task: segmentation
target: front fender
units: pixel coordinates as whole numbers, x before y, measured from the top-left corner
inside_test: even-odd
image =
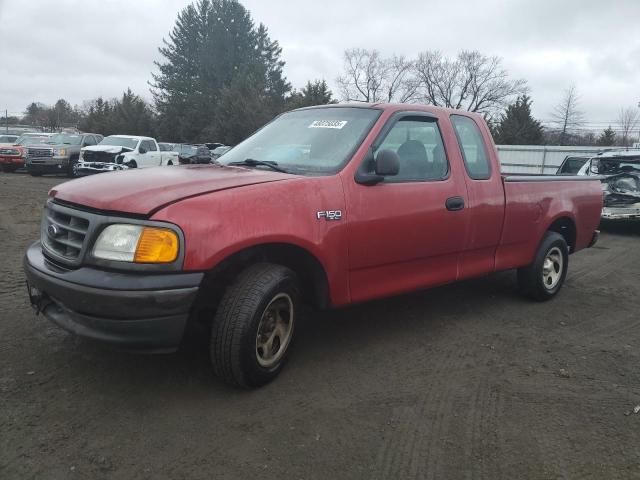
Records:
[[[329,220],[318,218],[317,211],[345,211],[344,195],[341,183],[337,176],[326,177],[293,177],[290,181],[272,182],[232,188],[181,200],[162,209],[153,216],[154,220],[168,221],[180,226],[185,235],[185,270],[202,271],[210,270],[235,253],[248,248],[265,244],[290,244],[304,249],[316,258],[324,268],[329,282],[331,303],[337,305],[348,303],[349,299],[347,277],[348,255],[347,240],[347,217],[343,214],[340,220]]]

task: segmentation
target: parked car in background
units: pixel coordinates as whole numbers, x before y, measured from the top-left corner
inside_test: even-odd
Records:
[[[172,152],[179,164],[204,164],[211,163],[212,157],[209,149],[204,145],[177,144],[174,148]]]
[[[610,151],[602,153],[588,159],[580,169],[577,175],[597,176],[601,179],[603,195],[602,219],[609,220],[619,220],[640,219],[640,151],[627,150],[623,151]]]
[[[28,153],[27,148],[28,146],[41,144],[53,134],[37,132],[39,133],[25,133],[18,138],[13,145],[9,145],[0,147],[0,166],[3,172],[13,172],[25,166],[25,160]]]
[[[229,151],[232,147],[222,145],[224,146],[220,146],[213,150],[212,155],[211,155],[213,160],[216,160]]]
[[[28,155],[26,159],[26,167],[29,174],[33,176],[39,176],[43,174],[64,174],[71,178],[76,175],[75,171],[81,149],[87,146],[97,145],[103,139],[102,135],[90,133],[59,133],[51,136],[41,145],[30,147],[28,149]]]
[[[207,335],[213,371],[229,384],[256,388],[274,379],[282,369],[308,303],[320,308],[338,307],[455,282],[503,270],[517,269],[519,288],[526,297],[543,302],[559,294],[568,272],[569,256],[596,243],[602,198],[599,180],[574,176],[502,176],[492,135],[481,114],[420,105],[356,105],[313,107],[284,113],[226,154],[219,164],[178,168],[168,176],[160,169],[66,182],[52,190],[45,206],[40,240],[29,246],[24,260],[30,303],[49,320],[76,334],[139,350],[166,351],[178,349],[188,325]]]
[[[144,168],[174,164],[174,158],[170,152],[162,152],[155,139],[148,137],[124,135],[112,135],[104,138],[98,145],[82,148],[76,171],[77,175],[88,175],[97,173],[135,168]]]
[[[0,145],[7,144],[11,145],[15,143],[15,142],[19,137],[19,135],[18,135],[2,134],[4,135],[0,135]]]
[[[591,157],[589,156],[567,156],[562,163],[555,174],[559,175],[576,175],[585,164]]]
[[[204,143],[205,146],[211,151],[212,151],[219,147],[224,146],[224,144],[222,143]]]

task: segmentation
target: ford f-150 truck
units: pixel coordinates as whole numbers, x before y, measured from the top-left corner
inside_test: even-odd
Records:
[[[72,181],[51,189],[42,220],[41,239],[28,248],[24,261],[31,304],[48,319],[76,334],[121,345],[128,349],[176,350],[186,332],[207,332],[213,371],[229,384],[253,387],[269,382],[281,371],[305,305],[336,307],[445,284],[502,270],[517,269],[520,289],[530,298],[547,301],[561,290],[571,254],[595,244],[602,205],[600,181],[586,176],[502,176],[490,132],[480,115],[428,106],[371,104],[313,107],[284,113],[219,159],[218,164],[123,172]]]

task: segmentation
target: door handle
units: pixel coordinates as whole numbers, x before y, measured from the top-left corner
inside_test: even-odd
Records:
[[[448,211],[458,211],[464,209],[465,204],[464,199],[463,197],[455,196],[456,197],[451,197],[446,200],[445,205]]]

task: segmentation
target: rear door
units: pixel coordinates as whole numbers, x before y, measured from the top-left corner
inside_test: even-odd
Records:
[[[138,167],[143,168],[157,166],[161,165],[161,159],[159,150],[155,142],[147,139],[142,140],[140,145],[146,152],[142,154],[142,152],[139,156]]]
[[[349,229],[349,277],[351,298],[354,302],[454,281],[457,277],[458,257],[465,245],[466,213],[464,206],[466,199],[465,183],[460,174],[453,171],[448,160],[437,118],[429,114],[407,113],[393,116],[374,145],[374,155],[386,148],[397,152],[400,159],[399,175],[386,177],[383,182],[372,186],[360,185],[350,178],[345,189],[347,197]]]
[[[463,253],[460,259],[460,279],[481,275],[493,271],[495,267],[495,252],[501,236],[503,226],[505,202],[504,189],[495,151],[490,134],[484,122],[477,122],[474,118],[463,115],[451,115],[450,118],[455,132],[459,150],[464,166],[464,177],[468,194],[467,208],[469,215],[469,227]]]

